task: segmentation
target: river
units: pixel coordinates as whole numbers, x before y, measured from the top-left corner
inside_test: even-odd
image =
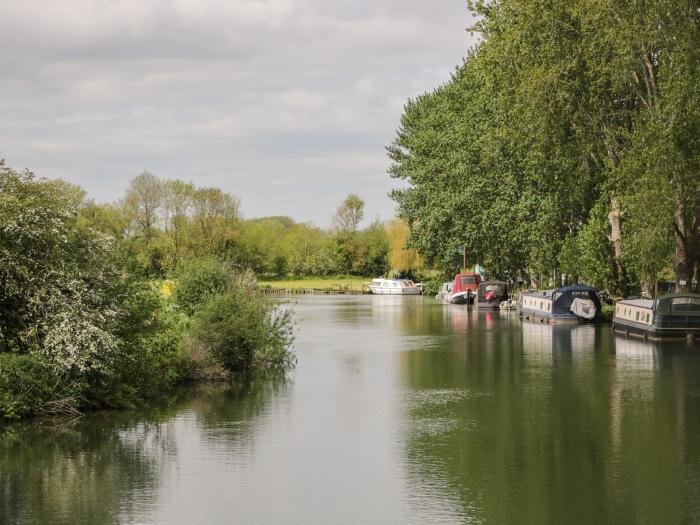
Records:
[[[445,306],[423,297],[305,296],[295,301],[299,327],[296,345],[298,365],[292,372],[242,380],[234,385],[215,383],[189,388],[164,405],[138,411],[89,415],[67,425],[35,421],[0,427],[0,523],[309,524],[481,523],[490,524],[683,524],[700,522],[700,347],[685,343],[648,344],[613,335],[609,325],[553,326],[519,321],[514,314],[469,310],[463,306]]]

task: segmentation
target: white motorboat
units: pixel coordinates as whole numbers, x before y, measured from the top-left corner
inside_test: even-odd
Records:
[[[369,286],[370,291],[374,294],[381,295],[420,295],[422,290],[413,281],[406,279],[386,279],[378,278],[372,280]]]

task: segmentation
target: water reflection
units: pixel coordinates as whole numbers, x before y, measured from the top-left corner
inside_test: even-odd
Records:
[[[609,326],[522,323],[512,314],[441,305],[427,298],[378,297],[311,297],[299,299],[296,310],[302,320],[297,342],[298,368],[286,376],[239,378],[235,385],[213,384],[190,390],[169,406],[132,413],[96,415],[62,427],[33,423],[6,427],[0,434],[0,523],[496,523],[700,523],[700,351],[687,343],[650,344],[613,336]]]
[[[142,523],[145,517],[157,511],[158,494],[164,480],[176,474],[183,459],[183,438],[189,434],[188,428],[194,426],[203,438],[209,441],[208,452],[215,455],[216,445],[229,452],[243,446],[252,446],[253,421],[264,411],[266,405],[288,382],[283,374],[267,375],[241,379],[234,385],[222,382],[201,385],[181,393],[180,398],[170,406],[150,409],[136,413],[97,414],[66,424],[52,425],[50,421],[13,424],[0,428],[0,523]]]
[[[514,326],[495,325],[499,333],[513,332],[509,345],[502,340],[495,348],[485,323],[477,333],[480,340],[468,345],[454,339],[441,358],[431,355],[402,359],[406,384],[414,394],[407,408],[406,465],[418,492],[444,486],[449,502],[458,496],[463,505],[462,519],[490,523],[690,523],[700,518],[698,451],[700,412],[697,350],[679,349],[678,345],[646,346],[639,341],[613,340],[609,327],[589,325],[554,325],[522,323],[520,342]],[[639,369],[653,372],[639,375]]]

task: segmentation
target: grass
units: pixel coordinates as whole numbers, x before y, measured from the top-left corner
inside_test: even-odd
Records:
[[[258,285],[265,288],[288,289],[300,289],[304,288],[325,289],[345,289],[362,290],[364,284],[369,283],[371,277],[343,276],[337,276],[333,277],[319,277],[299,278],[295,279],[287,278],[271,280],[269,279],[258,281]]]

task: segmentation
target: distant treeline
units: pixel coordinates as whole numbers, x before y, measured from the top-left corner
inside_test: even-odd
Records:
[[[249,269],[259,275],[325,276],[338,274],[372,276],[383,275],[392,270],[398,274],[409,274],[422,268],[422,263],[415,251],[405,247],[409,229],[399,220],[383,223],[377,220],[364,229],[358,228],[364,216],[364,202],[357,194],[350,194],[339,206],[332,219],[332,229],[325,230],[309,223],[297,223],[291,217],[277,216],[246,220],[241,217],[238,198],[217,188],[201,187],[179,180],[163,180],[145,171],[131,181],[124,194],[116,203],[105,205],[84,200],[83,191],[75,187],[76,197],[84,201],[82,213],[96,228],[110,235],[137,266],[132,270],[156,277],[165,277],[177,268],[180,260],[193,256],[214,255],[241,269]]]
[[[652,286],[658,278],[675,279],[680,290],[696,287],[700,277],[700,3],[696,0],[661,0],[653,2],[610,0],[498,0],[469,3],[479,20],[472,29],[482,37],[446,84],[407,103],[397,137],[388,148],[393,164],[390,174],[409,183],[410,187],[392,193],[411,229],[411,241],[428,263],[456,269],[460,262],[460,246],[467,246],[471,263],[479,262],[494,275],[544,285],[554,276],[583,281],[620,296]]]

